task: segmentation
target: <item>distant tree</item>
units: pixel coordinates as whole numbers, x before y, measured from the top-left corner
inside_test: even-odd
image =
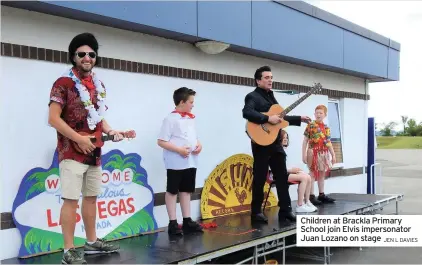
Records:
[[[419,124],[416,128],[416,136],[422,136],[422,122],[420,123]]]
[[[385,125],[383,129],[381,129],[380,133],[384,136],[392,136],[392,135],[391,131],[392,133],[393,128],[397,126],[397,123],[395,122],[389,122],[389,123]]]
[[[419,127],[414,119],[409,119],[407,122],[407,134],[411,136],[417,136],[418,134],[418,127]]]
[[[403,125],[403,135],[407,134],[406,133],[406,125],[408,120],[408,116],[401,116],[402,121]]]
[[[404,132],[400,131],[396,133],[395,136],[407,136]]]

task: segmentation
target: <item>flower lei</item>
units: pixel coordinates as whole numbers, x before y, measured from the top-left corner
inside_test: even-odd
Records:
[[[309,132],[311,140],[314,144],[312,148],[313,150],[313,155],[312,164],[309,169],[313,172],[315,179],[319,179],[319,165],[322,161],[327,168],[331,167],[325,159],[321,161],[319,158],[319,154],[323,156],[328,153],[328,146],[331,146],[330,139],[330,128],[326,127],[324,123],[319,123],[315,121],[309,124]],[[329,171],[330,169],[326,170]]]
[[[330,128],[326,127],[324,123],[318,123],[314,121],[308,125],[309,127],[310,141],[317,145],[319,144],[323,144],[325,146],[329,146],[328,144],[330,139],[326,136],[330,134]]]
[[[87,119],[88,125],[91,130],[95,129],[97,124],[103,120],[106,108],[105,102],[106,94],[105,90],[97,77],[96,73],[92,73],[93,80],[97,94],[97,100],[98,98],[97,104],[99,108],[96,111],[94,104],[91,102],[90,95],[86,87],[82,83],[80,79],[76,76],[71,67],[71,69],[64,74],[64,76],[69,77],[75,82],[75,86],[77,89],[84,106],[88,111],[88,115]]]

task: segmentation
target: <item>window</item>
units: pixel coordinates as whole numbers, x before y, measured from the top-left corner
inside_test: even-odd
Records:
[[[340,112],[339,101],[334,99],[329,99],[328,104],[328,126],[330,127],[331,131],[331,139],[336,157],[337,164],[341,165],[343,164],[343,160],[342,149],[343,151],[342,134],[341,118]]]

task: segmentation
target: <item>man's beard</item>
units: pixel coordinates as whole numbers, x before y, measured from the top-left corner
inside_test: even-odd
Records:
[[[92,71],[93,67],[92,65],[85,67],[82,65],[81,64],[78,68],[81,72],[88,73]]]

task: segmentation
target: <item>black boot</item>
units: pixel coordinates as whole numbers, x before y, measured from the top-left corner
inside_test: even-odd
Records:
[[[259,213],[257,214],[251,214],[251,221],[253,222],[268,223],[268,219],[263,213]]]
[[[287,220],[291,222],[296,222],[296,215],[291,211],[280,211],[278,215],[279,215],[279,219],[282,220],[286,219]]]
[[[183,233],[183,232],[179,227],[178,222],[177,224],[177,220],[172,220],[169,222],[168,229],[168,234],[171,235],[182,235]]]
[[[310,194],[310,199],[309,199],[312,204],[315,205],[320,205],[323,203],[315,197],[316,196],[312,194],[311,196]]]
[[[320,193],[318,197],[318,200],[322,202],[323,203],[334,203],[335,201],[335,199],[329,197],[323,193]]]
[[[184,235],[185,234],[197,232],[203,232],[203,230],[202,226],[198,224],[198,223],[194,221],[190,218],[184,218],[182,227]]]

